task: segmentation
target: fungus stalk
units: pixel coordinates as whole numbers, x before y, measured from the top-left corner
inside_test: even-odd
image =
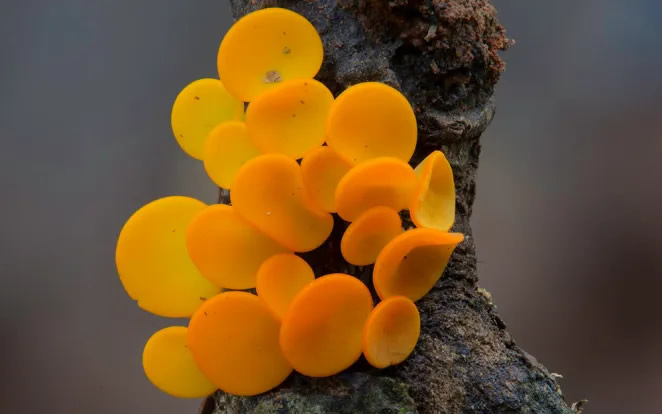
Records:
[[[410,166],[416,166],[433,150],[442,150],[453,169],[456,195],[455,224],[451,231],[465,234],[465,241],[458,245],[444,274],[433,289],[417,302],[421,320],[420,338],[413,353],[402,363],[385,371],[378,371],[362,360],[339,375],[325,378],[310,378],[295,372],[276,389],[251,397],[242,397],[218,391],[203,403],[202,414],[239,413],[321,412],[346,413],[441,413],[526,412],[575,413],[565,401],[553,376],[532,357],[516,345],[490,301],[477,288],[476,254],[470,224],[480,146],[479,139],[494,115],[493,88],[504,66],[497,53],[510,44],[496,18],[496,12],[487,0],[443,1],[322,0],[314,1],[275,0],[231,0],[232,11],[237,18],[257,9],[276,6],[296,11],[306,17],[320,33],[324,44],[324,63],[317,77],[337,96],[347,88],[360,82],[384,82],[400,91],[413,105],[418,124],[418,140]],[[320,247],[302,254],[317,275],[341,272],[357,276],[371,287],[372,266],[355,267],[345,261],[338,248],[347,225],[336,216],[332,234]],[[298,57],[299,49],[288,44],[288,57]],[[414,226],[406,214],[402,220],[406,229]],[[320,218],[320,234],[329,227]],[[278,368],[276,374],[283,375],[287,368]],[[317,45],[301,45],[316,50]],[[254,91],[248,90],[241,93],[252,95]]]

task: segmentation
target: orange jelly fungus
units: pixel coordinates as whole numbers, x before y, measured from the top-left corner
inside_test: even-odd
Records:
[[[292,367],[282,355],[279,344],[279,322],[258,297],[249,293],[235,291],[222,293],[204,303],[192,317],[188,330],[188,346],[196,363],[208,379],[224,392],[244,396],[256,395],[267,391],[279,385],[292,372]]]
[[[399,214],[394,210],[388,207],[379,206],[369,209],[349,225],[344,234],[341,241],[341,252],[346,261],[357,266],[364,266],[374,263],[380,252],[389,241],[403,232],[402,224]]]
[[[322,146],[312,150],[305,155],[301,164],[301,171],[305,189],[312,200],[322,209],[329,212],[335,212],[335,191],[339,182],[346,173],[351,169],[352,165],[340,156],[328,146]]]
[[[381,252],[377,259],[373,272],[373,283],[376,291],[380,298],[384,299],[394,296],[405,296],[416,302],[430,291],[442,274],[456,245],[463,240],[464,236],[458,233],[449,233],[427,228],[409,230],[390,241]]]
[[[455,189],[452,169],[444,154],[440,151],[434,151],[423,160],[415,169],[419,182],[417,190],[410,207],[410,214],[413,222],[419,227],[433,228],[447,232],[452,227],[455,217]]]
[[[385,84],[374,82],[368,82],[352,86],[339,95],[332,106],[327,120],[326,131],[328,145],[349,161],[359,163],[378,157],[395,157],[405,162],[409,161],[415,149],[417,137],[417,122],[412,108],[408,101],[399,91]]]
[[[259,95],[251,102],[246,113],[246,123],[250,137],[255,145],[264,153],[281,153],[293,159],[299,159],[308,151],[323,144],[325,123],[328,112],[334,99],[332,93],[321,82],[311,79],[297,79],[284,82]]]
[[[349,367],[360,357],[363,327],[373,307],[372,299],[369,290],[360,280],[346,274],[331,274],[319,278],[302,289],[291,304],[283,320],[280,335],[280,343],[283,354],[296,370],[302,374],[314,377],[321,377],[333,375]]]
[[[182,398],[200,398],[211,394],[216,388],[202,373],[197,366],[190,351],[186,345],[187,328],[177,326],[163,329],[155,333],[146,343],[143,353],[143,367],[146,375],[152,384],[161,390],[171,395]]]
[[[257,270],[264,261],[275,254],[289,251],[271,239],[240,218],[231,206],[216,204],[208,207],[198,214],[192,221],[187,230],[187,248],[192,261],[198,268],[201,274],[217,286],[221,288],[232,289],[248,289],[256,287]]]
[[[363,353],[367,361],[376,368],[383,368],[403,362],[413,351],[420,335],[420,315],[414,303],[408,298],[401,296],[395,296],[384,300],[375,307],[367,321],[363,333]]]
[[[245,15],[232,26],[223,39],[218,52],[218,70],[220,78],[232,94],[243,101],[249,102],[273,85],[286,80],[304,78],[313,78],[321,67],[323,56],[323,47],[321,39],[313,25],[300,14],[281,8],[266,8]]]
[[[317,208],[304,192],[300,168],[296,161],[281,154],[269,154],[260,156],[245,164],[236,175],[231,194],[231,201],[237,213],[264,233],[292,251],[303,252],[312,250],[320,246],[330,235],[333,225],[333,219],[331,215]]]
[[[301,258],[293,254],[279,254],[273,256],[265,261],[259,269],[257,277],[257,293],[259,298],[263,300],[279,319],[283,318],[292,301],[299,291],[314,280],[314,273],[310,266]]]
[[[172,129],[175,137],[182,149],[189,155],[197,159],[202,159],[204,144],[209,134],[215,127],[223,122],[242,119],[244,112],[243,103],[228,93],[221,82],[217,79],[206,78],[197,80],[188,85],[179,93],[172,107],[171,120]]]
[[[259,150],[248,137],[248,133],[245,123],[238,121],[224,123],[216,127],[209,135],[204,146],[203,158],[205,170],[214,183],[220,187],[230,189],[234,178],[239,168],[251,159],[261,154]]]
[[[206,298],[216,295],[219,289],[202,276],[189,257],[186,247],[186,229],[195,216],[207,207],[203,202],[187,197],[174,196],[160,199],[147,204],[134,213],[125,224],[120,233],[116,249],[116,263],[120,279],[129,296],[138,302],[139,306],[145,310],[158,315],[168,317],[188,317],[201,305],[201,298]]]
[[[384,157],[368,161],[353,168],[343,177],[336,188],[335,199],[336,210],[340,217],[347,221],[353,221],[371,207],[380,206],[389,207],[396,211],[408,208],[414,195],[417,179],[414,170],[405,162],[394,158]]]

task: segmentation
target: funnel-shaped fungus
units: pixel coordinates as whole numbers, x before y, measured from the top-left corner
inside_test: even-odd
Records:
[[[372,207],[379,206],[389,207],[396,211],[408,208],[414,193],[417,181],[415,171],[405,162],[395,158],[385,157],[368,161],[353,168],[342,178],[337,187],[335,195],[336,212],[346,221],[353,221],[360,215]]]
[[[403,362],[413,351],[420,335],[420,315],[414,303],[408,298],[401,296],[395,296],[382,301],[373,310],[366,323],[363,334],[363,352],[367,361],[376,368],[383,368]]]
[[[257,293],[259,298],[263,300],[279,319],[283,318],[292,301],[299,292],[303,288],[314,280],[314,272],[305,260],[293,254],[279,254],[273,256],[265,261],[259,268],[257,278]]]
[[[242,119],[244,110],[243,103],[228,93],[221,82],[217,79],[206,78],[197,80],[189,84],[179,93],[172,107],[171,122],[173,132],[178,143],[187,154],[197,159],[202,159],[204,144],[209,134],[215,127],[223,122]]]
[[[205,302],[192,317],[188,330],[188,346],[196,363],[208,379],[224,392],[244,396],[256,395],[267,391],[279,385],[292,372],[292,367],[282,355],[279,344],[279,335],[280,323],[257,296],[244,292],[224,292]]]
[[[335,212],[335,191],[339,182],[342,178],[353,166],[328,146],[322,146],[312,150],[305,155],[301,163],[301,170],[305,189],[307,193],[316,205],[328,212]]]
[[[245,15],[232,26],[223,39],[218,52],[218,67],[219,75],[230,92],[239,99],[248,102],[274,84],[286,80],[304,78],[313,78],[321,67],[323,56],[323,47],[321,39],[313,25],[300,14],[281,8],[267,8]]]
[[[318,247],[328,238],[333,226],[333,219],[331,215],[317,208],[304,191],[300,168],[296,161],[281,154],[266,154],[249,161],[240,169],[235,178],[231,195],[232,204],[237,213],[264,233],[292,251],[301,252],[309,251]]]
[[[333,375],[349,367],[360,357],[363,327],[373,307],[372,299],[369,290],[360,280],[346,274],[333,274],[320,277],[302,289],[291,304],[283,320],[280,335],[280,343],[283,354],[298,372],[313,377],[321,377]]]
[[[145,310],[161,316],[172,317],[189,317],[200,305],[203,299],[216,295],[219,289],[202,276],[189,257],[186,247],[186,229],[195,216],[207,206],[203,202],[187,197],[174,196],[164,198],[151,202],[134,213],[125,224],[120,233],[116,249],[116,263],[120,279],[129,296],[138,302],[139,306]]]
[[[378,257],[373,272],[373,283],[376,291],[380,298],[384,299],[394,296],[405,296],[416,302],[429,292],[442,275],[451,255],[457,244],[463,240],[463,235],[458,233],[449,233],[427,228],[409,230],[393,239],[384,248]]]
[[[189,226],[187,232],[187,247],[190,257],[202,275],[219,287],[229,289],[250,289],[256,286],[257,271],[264,261],[275,254],[289,251],[243,220],[234,210],[232,206],[216,204],[208,207],[195,217]]]
[[[250,137],[256,146],[264,153],[281,153],[293,159],[299,159],[308,151],[321,145],[324,141],[324,131],[326,118],[334,98],[331,92],[321,82],[311,79],[297,79],[284,82],[259,95],[251,102],[246,113],[246,123]]]
[[[341,252],[346,261],[357,266],[364,266],[374,263],[380,252],[388,242],[403,232],[402,224],[399,214],[394,210],[388,207],[379,206],[370,209],[361,215],[353,222],[349,225],[344,234],[341,241]]]
[[[326,130],[328,145],[349,161],[357,163],[380,157],[395,157],[405,162],[409,161],[415,149],[417,137],[417,122],[411,106],[407,100],[399,91],[383,83],[369,82],[358,84],[349,88],[338,96],[330,110]]]
[[[246,125],[242,122],[238,121],[224,123],[216,127],[209,135],[205,143],[203,155],[204,166],[209,176],[216,185],[223,188],[230,189],[234,178],[239,168],[249,160],[261,154],[259,150],[248,137]]]
[[[447,232],[452,227],[455,217],[455,189],[452,169],[442,151],[434,151],[423,160],[415,169],[419,181],[417,190],[410,207],[410,214],[413,222],[419,227],[433,228]]]
[[[161,390],[171,395],[182,398],[199,398],[204,397],[214,392],[216,388],[202,373],[196,364],[191,353],[186,344],[187,336],[187,327],[174,326],[163,329],[157,332],[149,339],[144,348],[142,360],[145,373],[151,383]]]

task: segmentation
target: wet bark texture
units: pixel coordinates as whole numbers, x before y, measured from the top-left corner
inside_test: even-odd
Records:
[[[203,403],[203,414],[236,413],[572,413],[582,409],[567,406],[554,377],[531,356],[516,345],[496,311],[487,292],[477,287],[477,264],[470,220],[476,190],[475,181],[480,151],[479,137],[494,116],[493,88],[504,68],[498,52],[511,44],[496,19],[496,12],[488,0],[317,0],[230,0],[232,11],[237,18],[259,8],[275,6],[291,9],[307,17],[320,32],[325,45],[325,62],[318,76],[336,95],[349,86],[363,81],[381,81],[400,89],[414,107],[419,127],[418,145],[411,163],[415,165],[434,149],[442,149],[453,167],[457,195],[456,222],[453,230],[466,234],[465,241],[458,246],[443,276],[434,289],[416,304],[421,312],[422,332],[414,353],[401,365],[383,370],[372,369],[363,359],[344,372],[328,378],[310,378],[294,373],[280,387],[265,394],[247,398],[217,392]],[[371,267],[357,267],[347,264],[339,253],[339,241],[347,224],[336,217],[336,224],[329,240],[319,249],[303,255],[319,275],[344,271],[358,277],[371,287]],[[405,223],[411,227],[411,222],[405,214]]]

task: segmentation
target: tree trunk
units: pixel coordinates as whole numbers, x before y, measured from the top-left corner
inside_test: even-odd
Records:
[[[510,44],[496,18],[496,12],[487,0],[231,0],[233,15],[238,18],[251,11],[270,6],[284,7],[301,13],[315,25],[324,40],[325,60],[318,77],[336,95],[349,86],[363,81],[381,81],[400,89],[414,106],[419,128],[418,144],[412,162],[414,166],[434,149],[441,149],[452,165],[457,195],[455,230],[467,236],[457,248],[443,276],[434,289],[417,303],[421,316],[421,336],[414,352],[403,364],[383,370],[372,369],[363,359],[343,373],[327,378],[310,378],[294,373],[277,389],[255,397],[243,398],[218,392],[205,400],[202,413],[566,413],[579,412],[582,408],[567,405],[555,380],[542,365],[515,344],[485,290],[477,288],[476,256],[470,223],[480,148],[479,137],[494,116],[493,88],[504,66],[497,52]],[[344,272],[361,278],[370,288],[372,267],[356,267],[346,263],[338,250],[346,223],[336,217],[334,232],[321,248],[303,255],[318,274]],[[413,227],[408,216],[403,214],[405,226]]]

